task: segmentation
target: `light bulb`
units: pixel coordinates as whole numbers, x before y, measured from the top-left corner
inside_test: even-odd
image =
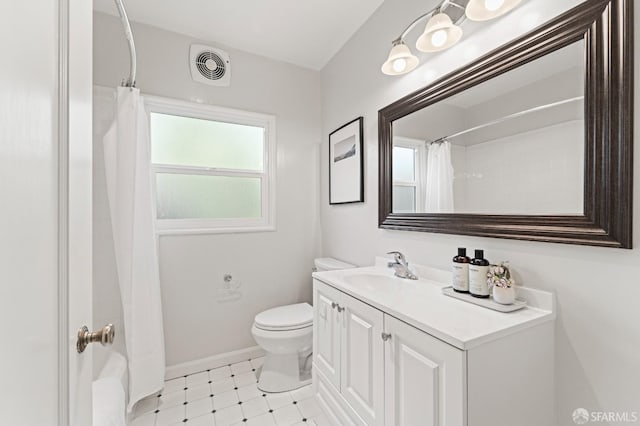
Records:
[[[394,60],[392,66],[394,71],[398,73],[399,73],[405,70],[407,66],[407,62],[405,58],[401,58]]]
[[[492,12],[497,10],[503,6],[505,2],[505,0],[485,0],[484,5],[487,10]]]
[[[431,42],[433,46],[438,47],[440,47],[444,45],[447,41],[448,36],[446,31],[442,29],[437,31],[436,31],[432,34],[431,38]]]

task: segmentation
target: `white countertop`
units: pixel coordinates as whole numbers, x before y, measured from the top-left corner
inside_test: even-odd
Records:
[[[528,306],[520,310],[509,313],[502,313],[478,306],[443,295],[442,288],[450,284],[439,282],[445,280],[446,273],[439,271],[429,274],[428,269],[416,267],[420,280],[412,280],[395,278],[391,269],[380,266],[382,262],[378,259],[379,266],[313,273],[313,277],[372,306],[460,349],[466,350],[487,342],[548,321],[555,320],[553,294],[530,289],[518,288],[518,298],[527,300]],[[346,278],[360,275],[356,281]],[[379,281],[371,275],[381,276]]]

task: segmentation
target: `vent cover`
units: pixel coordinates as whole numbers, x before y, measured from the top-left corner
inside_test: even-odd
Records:
[[[190,50],[190,63],[191,73],[193,80],[202,83],[217,86],[230,86],[231,68],[230,59],[228,53],[222,50],[212,47],[202,45],[192,44]]]

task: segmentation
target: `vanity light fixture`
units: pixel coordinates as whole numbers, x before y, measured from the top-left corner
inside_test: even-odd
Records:
[[[437,13],[428,20],[424,32],[418,39],[416,43],[416,48],[422,52],[435,52],[447,49],[455,44],[461,39],[463,32],[461,28],[453,23],[450,17],[445,13]]]
[[[466,18],[476,21],[482,21],[492,19],[507,13],[518,5],[522,0],[443,0],[438,6],[414,20],[392,44],[392,48],[387,59],[381,69],[384,74],[394,76],[408,73],[418,66],[419,60],[411,51],[404,41],[409,32],[421,22],[427,20],[426,26],[423,33],[416,42],[416,49],[422,52],[437,52],[450,48],[462,38],[463,30],[458,24]]]
[[[407,73],[411,71],[417,67],[419,60],[416,56],[412,54],[409,48],[401,38],[395,41],[388,58],[382,66],[382,73],[389,75],[399,75]]]

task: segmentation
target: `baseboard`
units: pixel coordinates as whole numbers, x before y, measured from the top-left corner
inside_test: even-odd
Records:
[[[167,366],[165,374],[166,380],[198,372],[216,368],[250,359],[257,358],[264,356],[264,352],[260,346],[255,346],[249,348],[238,350],[209,357],[169,366]]]

